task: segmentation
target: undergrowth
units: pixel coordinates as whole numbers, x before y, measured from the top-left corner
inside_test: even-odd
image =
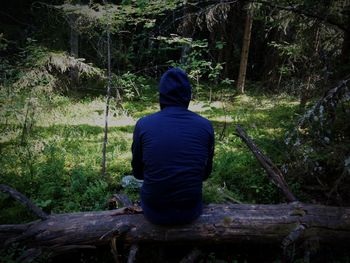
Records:
[[[123,189],[120,184],[122,176],[131,174],[131,149],[133,127],[138,118],[158,110],[156,86],[154,84],[145,95],[148,99],[140,100],[136,99],[124,101],[122,110],[112,104],[109,121],[109,141],[107,149],[107,177],[101,177],[101,163],[104,119],[104,96],[79,97],[76,93],[65,95],[27,92],[17,93],[15,99],[6,100],[6,89],[1,90],[4,106],[10,108],[16,100],[16,110],[9,113],[6,119],[1,121],[0,162],[2,176],[0,182],[12,186],[30,198],[45,211],[56,213],[107,209],[107,200],[113,193],[122,191],[129,195],[135,202],[138,198],[138,192],[132,189]],[[290,129],[294,122],[298,105],[295,98],[287,96],[242,95],[236,97],[231,91],[230,96],[223,97],[218,87],[213,94],[213,101],[209,102],[205,90],[191,104],[190,109],[212,120],[216,135],[216,143],[213,172],[208,181],[204,183],[204,202],[209,203],[219,203],[234,199],[242,202],[257,203],[270,203],[282,201],[278,191],[267,179],[264,172],[251,153],[235,134],[235,124],[241,124],[260,147],[280,166],[285,162],[285,152],[283,142],[286,131]],[[7,195],[1,194],[0,199],[1,214],[0,223],[16,223],[32,219],[26,210],[11,200]],[[296,182],[290,181],[292,189],[297,191],[299,186]],[[36,101],[35,107],[28,104],[28,98]],[[29,108],[32,114],[25,116]]]
[[[32,39],[18,56],[19,62],[22,68],[12,65],[13,70],[0,87],[0,162],[1,172],[0,183],[13,187],[31,199],[47,213],[57,213],[108,209],[108,198],[115,192],[124,192],[134,201],[139,200],[138,192],[133,189],[124,189],[121,185],[122,176],[131,174],[131,145],[134,126],[138,118],[159,111],[156,81],[128,72],[120,76],[113,75],[113,87],[117,86],[123,99],[121,107],[113,97],[110,104],[107,154],[107,174],[104,178],[101,173],[105,102],[102,71],[80,60],[73,60],[61,52],[52,52],[44,48],[34,48]],[[292,128],[296,120],[298,104],[297,98],[286,95],[265,95],[255,91],[257,85],[247,88],[251,93],[244,95],[236,95],[230,83],[222,83],[216,87],[205,83],[194,83],[194,98],[189,108],[212,121],[214,127],[216,144],[213,171],[210,177],[204,184],[203,196],[206,203],[220,203],[233,200],[250,203],[273,203],[283,201],[276,187],[269,182],[264,171],[247,148],[235,134],[235,124],[241,124],[261,149],[279,166],[285,163],[287,157],[284,142],[286,132]],[[16,223],[33,220],[32,216],[22,207],[5,194],[0,194],[0,223]],[[74,82],[69,82],[69,71],[79,67],[82,75],[91,76],[81,80],[80,86],[72,86]],[[286,178],[296,195],[300,187],[294,178]],[[63,83],[71,83],[70,88],[63,88]],[[100,80],[91,77],[96,73]]]

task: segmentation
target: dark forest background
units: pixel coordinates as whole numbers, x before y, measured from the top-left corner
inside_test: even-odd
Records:
[[[182,67],[188,74],[193,87],[193,99],[190,109],[210,119],[214,125],[216,136],[216,147],[213,173],[204,186],[204,202],[209,203],[237,202],[250,203],[278,203],[286,201],[276,187],[269,181],[259,163],[235,134],[235,124],[241,124],[256,143],[276,164],[283,173],[290,188],[301,201],[340,206],[349,206],[350,140],[349,80],[350,76],[350,0],[319,1],[309,0],[251,1],[171,0],[87,1],[59,0],[51,1],[11,0],[0,4],[0,183],[10,185],[30,198],[45,211],[54,213],[108,209],[108,202],[113,193],[122,192],[134,201],[138,201],[138,193],[132,185],[122,185],[123,176],[131,174],[130,149],[133,129],[137,119],[158,110],[157,83],[161,75],[171,66]],[[6,194],[0,194],[1,223],[18,223],[34,219],[25,209],[11,200]],[[4,257],[12,258],[8,252],[2,252]]]

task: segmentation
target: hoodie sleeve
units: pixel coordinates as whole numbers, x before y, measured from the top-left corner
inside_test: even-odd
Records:
[[[137,122],[134,131],[133,135],[132,152],[132,161],[131,163],[134,177],[138,179],[143,179],[143,171],[142,152],[142,147],[140,130],[140,126],[139,122]]]
[[[212,170],[213,159],[214,153],[214,146],[215,142],[214,135],[214,131],[212,126],[210,123],[209,145],[208,143],[208,159],[206,164],[205,171],[204,175],[203,180],[204,181],[208,178]]]

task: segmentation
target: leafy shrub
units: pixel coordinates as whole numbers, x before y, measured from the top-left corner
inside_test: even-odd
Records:
[[[113,80],[112,81],[113,85],[117,87],[121,92],[121,95],[128,100],[142,99],[146,98],[142,95],[150,89],[150,87],[149,83],[145,77],[128,72],[127,72],[119,76],[114,76]]]

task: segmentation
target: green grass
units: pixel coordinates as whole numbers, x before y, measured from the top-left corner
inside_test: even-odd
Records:
[[[134,200],[139,197],[136,191],[122,189],[120,183],[122,176],[131,174],[131,149],[133,127],[138,118],[154,112],[159,108],[155,91],[150,91],[146,99],[124,102],[123,110],[117,109],[112,100],[109,124],[107,155],[107,175],[104,179],[101,175],[101,164],[104,118],[104,97],[88,97],[82,98],[52,94],[46,98],[40,98],[38,106],[33,110],[32,127],[25,136],[25,141],[21,143],[26,101],[27,94],[20,95],[19,103],[16,107],[18,118],[12,113],[0,125],[1,134],[0,143],[0,160],[1,174],[0,183],[8,184],[29,197],[45,211],[59,213],[64,212],[107,209],[107,199],[115,192],[124,191]],[[213,173],[204,186],[204,202],[225,202],[226,195],[243,202],[256,203],[280,202],[281,198],[276,187],[267,180],[265,173],[247,148],[235,134],[235,124],[241,124],[256,143],[275,163],[282,164],[285,160],[284,134],[294,125],[298,104],[295,98],[281,95],[277,96],[248,95],[214,96],[215,101],[207,103],[207,95],[191,103],[190,108],[212,121],[216,135],[216,144]],[[1,210],[0,223],[14,223],[32,219],[26,210],[12,201],[7,195],[1,194],[0,199]],[[298,185],[290,180],[293,190],[298,190]]]
[[[216,147],[213,172],[211,177],[205,185],[205,201],[210,202],[223,201],[220,197],[220,191],[216,191],[212,188],[227,190],[240,201],[252,203],[268,203],[279,202],[281,199],[278,191],[275,186],[270,183],[267,178],[264,171],[255,159],[244,143],[235,134],[235,124],[241,124],[256,143],[276,164],[283,164],[285,161],[285,147],[283,143],[285,134],[293,125],[295,119],[298,104],[295,98],[287,96],[282,96],[242,95],[234,98],[233,102],[226,102],[224,107],[225,111],[221,108],[214,108],[203,112],[202,115],[212,120],[216,134]],[[291,181],[293,190],[298,190],[298,185]]]

